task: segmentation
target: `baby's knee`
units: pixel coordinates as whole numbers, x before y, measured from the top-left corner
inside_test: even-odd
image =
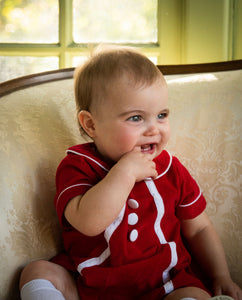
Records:
[[[20,282],[19,286],[22,291],[23,286],[28,283],[37,279],[43,279],[48,281],[59,291],[64,295],[66,299],[79,299],[77,287],[75,281],[69,272],[63,267],[54,263],[48,261],[40,260],[31,263],[24,268],[21,274],[20,278]]]
[[[56,276],[55,269],[55,265],[49,261],[39,260],[40,261],[36,261],[32,262],[25,267],[22,272],[20,278],[20,284],[19,282],[20,290],[27,283],[33,280],[38,279],[45,279],[50,281],[53,283],[54,280]]]
[[[164,298],[164,300],[168,300],[187,299],[192,299],[197,300],[195,299],[203,300],[207,300],[211,298],[211,297],[205,290],[195,287],[183,287],[175,290],[169,294]]]

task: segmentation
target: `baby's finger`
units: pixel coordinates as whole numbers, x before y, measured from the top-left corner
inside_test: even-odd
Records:
[[[153,179],[157,178],[158,174],[157,170],[154,170],[154,173],[152,177]]]
[[[152,174],[144,180],[148,180],[147,181],[156,179],[158,175],[158,173],[155,169],[153,173],[154,174]]]
[[[140,146],[135,146],[131,152],[141,152],[141,150]]]
[[[216,285],[213,287],[214,296],[218,296],[222,294],[222,290],[220,286]]]

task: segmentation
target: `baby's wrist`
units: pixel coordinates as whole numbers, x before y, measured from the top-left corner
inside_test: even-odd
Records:
[[[131,186],[131,188],[132,188],[136,181],[135,175],[130,172],[130,168],[129,166],[119,162],[117,162],[113,167],[111,170],[111,172],[113,175],[118,177],[120,181],[127,182],[127,184]]]

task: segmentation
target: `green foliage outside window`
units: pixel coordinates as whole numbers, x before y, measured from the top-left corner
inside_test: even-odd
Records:
[[[143,45],[157,42],[157,0],[58,0],[1,0],[0,5],[0,47],[6,50],[2,56],[0,52],[0,82],[14,77],[61,67],[66,67],[75,66],[86,59],[89,54],[89,44],[97,44],[101,42],[116,43],[129,43]]]
[[[58,0],[10,0],[1,0],[0,5],[1,14],[0,15],[0,41],[7,43],[58,43],[58,19],[59,17]]]
[[[86,43],[91,42],[95,43],[102,42],[114,42],[118,43],[122,42],[127,43],[157,43],[157,1],[147,0],[121,0],[92,0],[88,1],[84,0],[73,0],[74,12],[73,18],[74,22],[74,40],[78,43]]]

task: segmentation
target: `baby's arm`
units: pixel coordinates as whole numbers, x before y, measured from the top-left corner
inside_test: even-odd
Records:
[[[99,234],[105,230],[118,216],[124,205],[131,190],[136,182],[143,180],[148,177],[157,177],[157,172],[155,168],[155,163],[150,159],[148,155],[143,154],[139,151],[135,150],[124,155],[111,169],[105,177],[82,196],[74,197],[67,205],[65,211],[65,217],[72,226],[84,234],[90,236],[94,236]]]
[[[242,300],[242,292],[240,288],[233,282],[230,276],[224,252],[221,242],[214,228],[205,212],[204,212],[194,219],[186,220],[182,221],[182,231],[183,235],[188,243],[192,253],[199,263],[204,269],[208,277],[213,283],[213,289],[214,295],[218,295],[225,294],[230,296],[237,300]]]

